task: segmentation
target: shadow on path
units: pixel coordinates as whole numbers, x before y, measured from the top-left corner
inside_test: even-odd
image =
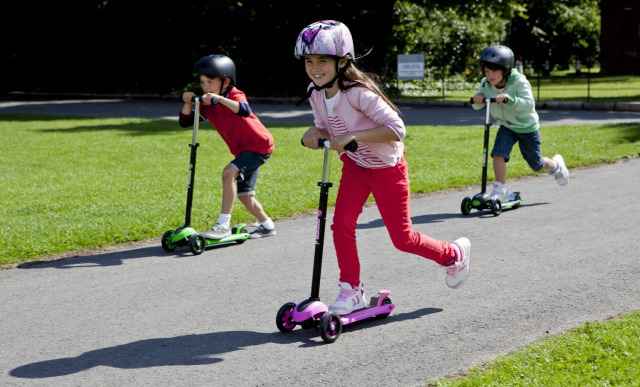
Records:
[[[163,366],[216,364],[224,360],[220,355],[254,346],[271,343],[280,344],[302,343],[298,348],[306,348],[324,345],[314,328],[305,331],[297,330],[287,335],[277,332],[266,333],[250,331],[228,331],[163,338],[148,339],[86,352],[76,357],[60,358],[32,363],[17,367],[9,372],[11,376],[19,378],[48,378],[78,373],[99,366],[105,366],[126,369],[134,369]],[[355,330],[384,324],[395,323],[419,318],[442,311],[440,308],[424,308],[415,311],[393,315],[386,319],[366,322],[349,330]]]

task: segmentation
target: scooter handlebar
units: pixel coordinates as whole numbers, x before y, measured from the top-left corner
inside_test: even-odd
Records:
[[[490,98],[484,98],[483,102],[489,101],[490,103],[494,103],[496,102],[496,98],[494,97]],[[474,103],[474,99],[472,96],[469,101],[472,105]]]
[[[356,140],[354,139],[348,143],[344,146],[344,150],[355,152],[358,148],[358,144]],[[319,139],[318,141],[318,145],[320,148],[324,148],[324,147],[328,148],[330,147],[330,143],[328,139]]]

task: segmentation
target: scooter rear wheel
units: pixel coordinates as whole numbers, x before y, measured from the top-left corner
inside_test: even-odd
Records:
[[[501,201],[496,199],[497,200],[491,200],[489,204],[490,205],[490,209],[493,215],[495,216],[499,216],[502,210],[502,206]]]
[[[339,316],[328,312],[321,317],[320,324],[320,333],[323,340],[327,343],[332,343],[336,341],[342,331],[342,323]]]
[[[206,241],[204,237],[200,235],[195,235],[190,238],[190,246],[191,252],[195,255],[199,255],[203,253],[205,249],[206,245]]]
[[[382,305],[385,305],[392,304],[392,301],[390,297],[388,297],[383,300]],[[376,316],[376,319],[384,319],[388,317],[389,315],[389,313],[385,313]]]

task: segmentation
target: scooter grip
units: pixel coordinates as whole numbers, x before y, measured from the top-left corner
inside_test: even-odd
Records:
[[[485,98],[484,101],[486,102],[487,100],[492,103],[494,103],[496,102],[496,98],[494,97],[490,98]],[[473,104],[474,103],[474,99],[475,98],[471,97],[470,96],[469,103]]]
[[[358,148],[358,144],[356,140],[355,139],[351,141],[344,146],[344,149],[351,152],[355,152]]]
[[[355,139],[348,143],[344,146],[344,150],[354,152],[358,149],[358,145]],[[328,147],[330,145],[324,145],[329,143],[329,139],[318,139],[318,148],[322,148],[326,146]]]

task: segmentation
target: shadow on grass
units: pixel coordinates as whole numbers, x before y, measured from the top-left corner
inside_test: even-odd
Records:
[[[622,130],[618,139],[618,143],[626,143],[624,142],[633,143],[640,142],[640,123],[619,123],[615,124],[611,124],[599,129],[604,130]]]
[[[73,134],[89,132],[110,131],[114,131],[125,132],[129,134],[138,136],[147,135],[163,135],[167,133],[175,133],[185,131],[191,131],[192,127],[182,128],[177,124],[179,123],[166,120],[151,120],[153,121],[140,122],[136,123],[132,122],[128,122],[119,124],[82,125],[73,127],[65,128],[38,129],[39,132],[46,133],[60,133]]]
[[[86,352],[74,357],[61,358],[26,364],[13,369],[8,373],[13,377],[30,379],[56,377],[78,373],[95,367],[102,366],[125,369],[135,369],[165,366],[184,366],[211,365],[225,360],[220,355],[260,345],[273,343],[286,345],[300,343],[299,348],[306,348],[324,345],[314,328],[303,331],[297,330],[287,335],[278,332],[226,331],[187,335],[165,338],[148,339]],[[393,315],[386,319],[363,323],[351,330],[416,319],[442,311],[440,308],[424,308],[415,311]]]
[[[31,115],[8,113],[0,113],[0,122],[19,122],[42,121],[51,121],[72,120],[83,119],[82,117],[72,116],[63,116],[41,115],[36,115],[38,114]]]

